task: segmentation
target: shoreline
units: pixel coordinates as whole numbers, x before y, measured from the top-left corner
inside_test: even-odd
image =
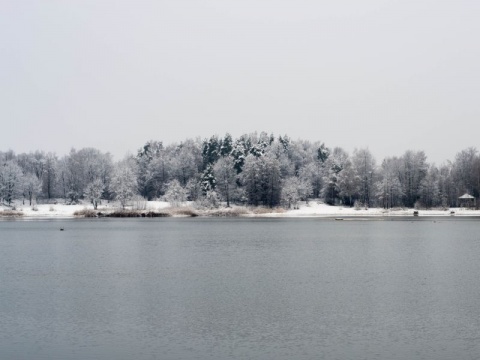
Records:
[[[117,217],[122,218],[185,217],[219,217],[276,218],[330,218],[334,219],[385,218],[397,218],[406,217],[411,218],[424,217],[459,218],[472,217],[480,217],[480,210],[457,208],[420,210],[399,208],[395,209],[372,208],[355,210],[354,208],[338,206],[332,206],[317,202],[302,203],[298,209],[287,210],[280,208],[272,209],[260,207],[234,206],[229,208],[223,207],[215,209],[195,209],[192,205],[187,203],[178,207],[172,207],[168,202],[154,201],[147,201],[141,209],[120,209],[117,203],[102,204],[96,211],[91,204],[68,205],[64,204],[39,204],[32,206],[17,203],[14,210],[5,206],[0,206],[0,219],[61,219]],[[418,216],[414,216],[414,211],[418,211]]]

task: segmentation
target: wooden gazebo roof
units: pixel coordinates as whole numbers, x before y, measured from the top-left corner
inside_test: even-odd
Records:
[[[468,207],[476,207],[476,201],[475,197],[467,193],[466,193],[458,198],[459,202],[459,205],[462,206],[462,205]]]

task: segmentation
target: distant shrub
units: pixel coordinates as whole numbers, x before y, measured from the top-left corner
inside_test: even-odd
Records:
[[[168,208],[163,211],[165,211],[171,215],[176,216],[186,216],[195,217],[199,215],[197,211],[190,207],[176,207],[174,208]]]
[[[92,217],[96,217],[97,216],[97,212],[95,210],[91,209],[81,209],[83,210],[78,210],[74,212],[74,216]]]
[[[172,216],[167,212],[148,211],[128,210],[116,210],[112,212],[104,214],[104,216],[109,217],[127,218],[138,217],[167,217]]]
[[[251,210],[253,214],[260,214],[279,213],[285,213],[286,211],[286,210],[280,207],[273,208],[259,207],[255,207],[251,209]]]
[[[219,207],[220,205],[220,201],[219,196],[216,191],[207,191],[206,194],[198,198],[195,202],[195,207],[201,209],[214,209]]]
[[[6,209],[0,212],[0,216],[5,217],[13,217],[22,216],[23,214],[22,212],[14,210]]]
[[[79,202],[79,194],[75,191],[69,191],[67,194],[66,204],[69,205],[78,204]]]
[[[250,214],[250,212],[247,208],[243,207],[233,207],[229,208],[224,208],[209,210],[205,212],[205,215],[219,217],[238,217],[244,215]]]

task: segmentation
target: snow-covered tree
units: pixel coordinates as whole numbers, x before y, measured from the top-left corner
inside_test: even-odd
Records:
[[[325,163],[328,158],[330,155],[330,150],[322,143],[317,149],[317,161],[318,159],[321,163]]]
[[[43,193],[46,198],[50,199],[55,196],[57,179],[57,163],[58,161],[56,155],[53,153],[48,153],[45,158],[45,163],[42,180],[42,187]]]
[[[187,194],[187,198],[192,201],[197,201],[202,195],[202,188],[200,179],[194,178],[190,178],[185,187]]]
[[[419,191],[420,185],[428,170],[428,166],[425,153],[422,151],[412,151],[410,150],[405,152],[401,158],[401,166],[399,174],[399,179],[402,185],[402,189],[404,194],[404,204],[409,207],[413,207],[419,198]]]
[[[349,162],[349,156],[347,152],[343,149],[339,147],[333,149],[332,154],[325,160],[323,173],[324,173],[323,180],[323,185],[321,194],[325,202],[332,205],[336,203],[339,199],[339,193],[338,180],[340,172],[346,167],[347,162]]]
[[[240,138],[235,141],[232,149],[231,154],[234,160],[234,166],[238,175],[240,173],[242,172],[245,161],[248,151],[248,149],[245,143],[245,139]]]
[[[214,191],[216,188],[216,180],[212,164],[208,164],[205,169],[202,175],[201,182],[202,192],[205,196],[209,191]]]
[[[186,185],[189,179],[196,176],[200,168],[202,168],[202,158],[198,143],[188,139],[187,141],[175,146],[171,153],[171,157],[172,175],[178,179],[182,186]]]
[[[298,140],[296,141],[291,141],[288,148],[287,154],[294,168],[295,175],[298,174],[299,170],[307,164],[313,160],[313,153],[311,147],[311,143],[307,141]]]
[[[217,189],[223,198],[227,203],[227,207],[231,206],[230,205],[230,200],[232,195],[232,191],[235,187],[235,183],[237,178],[236,173],[234,166],[234,161],[232,157],[228,156],[229,157],[221,157],[214,166],[213,170],[215,177]]]
[[[382,206],[386,209],[402,205],[404,194],[402,186],[399,179],[399,175],[401,167],[401,160],[395,157],[393,158],[385,158],[378,170],[378,176],[379,178],[375,185],[375,194],[378,200],[378,204]]]
[[[384,207],[403,206],[413,207],[417,203],[423,206],[456,206],[459,196],[467,192],[475,197],[480,205],[480,157],[476,148],[467,148],[458,153],[453,160],[434,168],[429,164],[423,151],[406,151],[401,157],[387,158],[378,169],[368,149],[358,150],[350,157],[340,148],[329,149],[323,143],[292,139],[285,135],[276,138],[271,134],[253,132],[234,139],[227,133],[222,139],[215,135],[202,140],[197,138],[165,146],[159,141],[148,141],[138,152],[134,160],[135,166],[129,166],[134,171],[138,185],[137,191],[147,200],[165,195],[167,184],[175,178],[187,191],[189,200],[205,199],[206,193],[216,188],[219,196],[229,204],[234,201],[256,205],[276,206],[280,201],[280,193],[284,203],[296,180],[309,184],[313,191],[313,197],[323,197],[326,203],[351,205],[356,202],[370,206],[375,203]],[[91,198],[91,184],[99,178],[103,185],[102,199],[113,199],[115,192],[112,181],[115,172],[111,156],[93,148],[74,149],[66,156],[59,159],[53,154],[40,151],[18,154],[11,151],[0,152],[0,167],[8,163],[17,165],[26,181],[17,180],[13,192],[4,178],[0,195],[5,202],[23,192],[25,198],[30,198],[28,184],[32,185],[35,177],[42,183],[41,191],[37,196],[49,199],[62,195],[68,203],[74,203],[84,198]],[[226,162],[233,162],[234,174],[221,172],[225,169]]]
[[[137,166],[137,177],[138,189],[141,196],[148,199],[158,196],[158,194],[152,194],[157,191],[153,187],[152,181],[154,177],[155,168],[152,164],[164,151],[163,144],[162,142],[150,140],[141,148],[137,152],[136,160]]]
[[[282,185],[281,196],[281,201],[284,207],[290,209],[292,206],[297,209],[297,205],[300,198],[297,187],[298,178],[293,176],[284,180]]]
[[[278,141],[274,141],[273,143],[268,146],[265,150],[265,155],[272,157],[278,160],[280,172],[280,175],[282,179],[292,176],[296,176],[295,166],[289,157],[287,152],[282,144]]]
[[[376,169],[375,160],[373,156],[369,150],[367,148],[363,149],[356,149],[353,154],[352,160],[352,164],[356,175],[358,190],[359,199],[364,206],[370,206],[373,204],[374,196],[374,186],[376,173]]]
[[[471,147],[466,149],[465,149],[456,154],[455,159],[453,163],[452,174],[456,186],[457,194],[457,198],[465,193],[472,195],[478,199],[480,192],[480,158],[476,148]]]
[[[283,204],[288,208],[292,207],[297,208],[299,200],[306,200],[312,193],[312,189],[311,185],[308,180],[303,180],[297,177],[293,176],[284,180],[282,184],[281,195],[281,199]]]
[[[299,178],[310,183],[312,190],[312,194],[314,198],[318,198],[323,184],[323,169],[318,161],[313,161],[308,163],[298,170],[298,176]]]
[[[99,177],[88,184],[85,189],[85,195],[90,201],[93,205],[94,209],[96,210],[101,199],[105,186],[103,182]]]
[[[358,186],[358,178],[352,165],[350,159],[346,159],[342,166],[342,170],[337,173],[335,186],[338,192],[338,196],[342,201],[342,203],[346,205],[353,206],[355,200],[358,196],[359,191]]]
[[[221,151],[220,147],[221,148],[218,136],[213,136],[209,139],[205,139],[203,142],[203,148],[202,152],[203,160],[203,165],[204,169],[210,164],[214,164],[218,159],[220,157]]]
[[[439,177],[438,181],[439,191],[439,195],[440,202],[443,207],[453,206],[457,206],[458,192],[456,182],[453,175],[453,166],[451,162],[448,162],[439,167]]]
[[[174,179],[168,183],[166,192],[164,196],[165,200],[170,203],[171,206],[179,206],[184,202],[187,200],[187,190],[183,187],[181,185],[177,179]]]
[[[251,154],[246,158],[242,175],[242,181],[245,187],[246,194],[249,203],[256,206],[261,205],[272,207],[276,206],[280,203],[281,185],[279,162],[274,156],[268,155],[257,157]]]
[[[59,163],[58,170],[58,178],[63,195],[67,198],[69,203],[76,203],[84,196],[86,186],[97,179],[101,179],[104,186],[105,196],[109,196],[109,187],[113,170],[113,165],[111,155],[107,153],[105,154],[94,148],[84,148],[79,150],[72,149],[69,155],[63,158]]]
[[[197,199],[196,204],[198,206],[204,208],[210,208],[210,209],[214,208],[218,208],[220,204],[220,200],[218,194],[215,190],[210,190],[203,194]]]
[[[114,176],[112,180],[112,190],[116,199],[118,200],[124,209],[128,201],[136,194],[136,190],[138,185],[137,180],[134,169],[130,161],[123,161],[117,165]]]
[[[278,140],[282,147],[285,152],[288,152],[291,140],[290,139],[287,135],[282,136],[284,137],[280,136],[279,135]]]
[[[426,175],[423,179],[420,184],[419,191],[419,199],[422,205],[426,208],[430,208],[442,205],[441,199],[439,195],[439,171],[435,166],[431,165]]]
[[[41,189],[42,182],[33,174],[28,174],[23,177],[23,187],[24,197],[28,199],[29,201],[29,205],[32,205],[33,200],[36,199],[36,198]]]
[[[22,195],[23,185],[23,174],[21,169],[12,159],[0,166],[0,196],[6,203],[10,205],[13,201],[17,199]]]
[[[221,143],[220,150],[220,155],[224,157],[229,156],[231,153],[233,149],[233,141],[232,137],[228,132]]]

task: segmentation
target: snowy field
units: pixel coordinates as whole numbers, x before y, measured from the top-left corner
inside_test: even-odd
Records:
[[[273,214],[273,216],[280,215],[286,217],[347,217],[358,216],[362,217],[379,216],[413,216],[415,209],[394,209],[372,208],[364,209],[364,208],[357,210],[353,207],[333,206],[313,202],[309,202],[309,204],[304,204],[300,206],[298,210],[290,210],[283,214]],[[420,216],[452,216],[451,212],[453,211],[455,216],[480,216],[480,210],[472,210],[461,208],[452,208],[445,210],[418,210]]]
[[[38,204],[31,206],[27,204],[23,205],[20,201],[15,204],[15,210],[22,213],[22,217],[57,218],[69,218],[74,217],[74,212],[89,209],[93,210],[93,205],[89,203],[85,203],[74,205],[67,205],[62,202],[60,199],[56,204]],[[153,211],[163,209],[169,207],[169,203],[160,201],[147,201],[145,210],[151,210]],[[98,206],[97,211],[101,212],[110,211],[121,208],[119,204],[115,202],[111,202],[109,203],[105,202]],[[12,210],[8,206],[0,205],[0,212],[6,210]]]
[[[262,217],[369,217],[392,216],[413,216],[414,209],[398,209],[388,210],[381,208],[373,208],[356,210],[355,208],[328,205],[311,200],[308,204],[302,203],[298,209],[270,212],[266,209],[260,212],[254,211],[250,208],[242,208],[241,216]],[[20,213],[23,218],[68,218],[75,217],[74,212],[89,209],[93,210],[93,205],[86,203],[74,205],[67,205],[59,201],[55,204],[39,204],[32,206],[20,202],[15,204],[15,210]],[[454,212],[454,216],[480,216],[480,210],[474,210],[462,208],[451,208],[446,210],[419,210],[419,216],[452,216],[451,212]],[[171,204],[161,201],[150,201],[142,203],[139,210],[156,211],[169,208]],[[114,202],[99,204],[97,211],[102,212],[108,212],[120,208],[119,204]],[[13,210],[5,205],[0,205],[0,213],[4,211]],[[201,214],[209,215],[208,211],[203,213],[199,211],[200,216]],[[192,204],[185,204],[186,208]]]

